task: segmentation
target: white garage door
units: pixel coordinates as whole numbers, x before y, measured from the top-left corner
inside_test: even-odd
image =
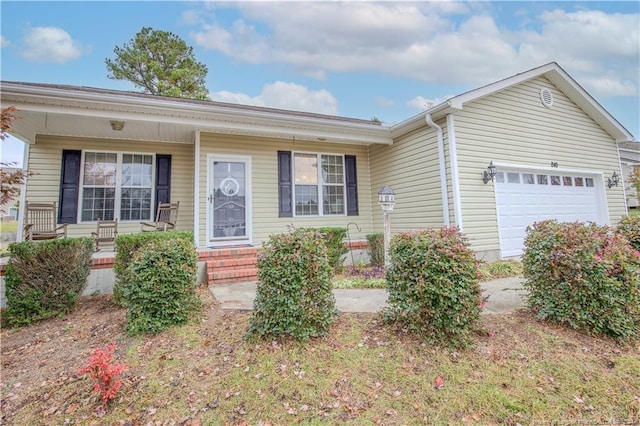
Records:
[[[527,227],[538,221],[554,218],[560,222],[588,221],[604,224],[606,220],[606,203],[597,179],[593,175],[539,171],[500,170],[496,173],[495,188],[502,257],[517,256],[522,254]]]

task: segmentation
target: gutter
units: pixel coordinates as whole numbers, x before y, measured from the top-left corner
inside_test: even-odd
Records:
[[[443,216],[445,226],[450,226],[450,218],[448,196],[447,177],[443,138],[443,129],[433,121],[431,113],[427,112],[425,115],[425,119],[428,125],[436,129],[438,150],[439,166],[440,166],[441,192],[443,211]]]

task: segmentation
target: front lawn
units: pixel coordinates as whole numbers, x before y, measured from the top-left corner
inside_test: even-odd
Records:
[[[483,316],[488,331],[475,337],[475,346],[458,352],[426,345],[400,331],[383,325],[377,314],[340,314],[328,337],[303,343],[272,342],[250,343],[243,340],[250,312],[220,310],[206,288],[199,294],[207,305],[201,318],[156,336],[129,338],[124,332],[127,311],[113,306],[109,296],[83,298],[79,307],[67,317],[51,319],[19,330],[2,329],[2,424],[293,424],[439,424],[640,423],[640,342],[621,344],[607,338],[597,338],[536,321],[528,312]],[[99,408],[98,395],[91,392],[92,382],[78,373],[93,348],[116,342],[116,360],[129,366],[120,394],[105,412]]]

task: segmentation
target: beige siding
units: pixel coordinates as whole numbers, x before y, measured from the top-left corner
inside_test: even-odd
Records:
[[[390,186],[396,194],[396,204],[391,217],[392,231],[396,232],[414,230],[430,226],[440,226],[444,223],[440,179],[436,131],[426,127],[398,138],[391,146],[375,145],[370,148],[370,152],[372,176],[372,195],[374,202],[374,225],[377,232],[382,232],[382,210],[377,204],[377,192],[385,185]]]
[[[208,154],[247,156],[251,158],[252,168],[252,241],[254,245],[261,245],[270,234],[286,232],[290,224],[296,227],[309,227],[332,226],[346,227],[349,222],[354,222],[361,228],[359,233],[354,225],[350,229],[350,236],[353,241],[365,239],[366,234],[373,232],[370,194],[371,190],[369,174],[368,151],[366,146],[360,145],[297,142],[281,139],[242,137],[202,133],[200,143],[199,186],[199,244],[205,246],[207,242],[207,203],[207,160]],[[317,216],[280,218],[278,210],[278,176],[277,151],[295,151],[349,155],[356,155],[357,168],[359,211],[359,216]]]
[[[498,228],[496,216],[494,187],[491,183],[484,185],[479,175],[490,161],[550,168],[551,162],[557,162],[560,169],[590,170],[604,173],[605,180],[616,169],[620,174],[616,145],[612,138],[548,80],[544,78],[538,78],[512,87],[498,93],[465,105],[463,110],[454,115],[464,232],[470,236],[473,247],[479,251],[499,249]],[[625,212],[623,189],[619,187],[605,190],[611,223],[616,223]],[[539,93],[541,87],[548,87],[554,95],[554,106],[548,109],[540,102]]]
[[[30,147],[28,163],[29,169],[35,173],[28,181],[26,193],[26,200],[36,202],[58,202],[59,194],[62,150],[78,150],[108,152],[154,153],[172,155],[171,192],[172,201],[180,201],[180,207],[177,228],[183,230],[193,230],[193,145],[181,144],[139,142],[85,138],[70,138],[38,135],[35,144]],[[72,224],[68,226],[68,232],[70,236],[90,236],[96,225],[92,223]],[[140,221],[119,222],[118,229],[120,234],[140,232]]]

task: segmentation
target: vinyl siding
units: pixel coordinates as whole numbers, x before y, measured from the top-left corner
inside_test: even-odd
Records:
[[[180,202],[177,225],[177,229],[184,230],[189,230],[193,229],[193,152],[193,145],[185,144],[159,143],[139,142],[85,138],[75,138],[38,135],[35,144],[31,145],[29,151],[29,169],[36,174],[29,178],[26,190],[26,200],[34,202],[58,202],[59,196],[62,150],[79,150],[88,151],[168,154],[172,156],[171,188],[171,200]],[[90,236],[96,227],[95,222],[72,224],[68,225],[68,235],[72,237]],[[123,234],[140,232],[140,221],[120,221],[118,225],[118,233]]]
[[[498,225],[496,215],[494,185],[490,183],[485,185],[480,178],[482,170],[486,168],[490,161],[545,167],[550,167],[552,162],[557,162],[560,169],[590,170],[603,173],[605,180],[615,170],[620,173],[616,143],[609,135],[547,79],[541,77],[517,85],[495,94],[466,104],[463,110],[454,114],[464,231],[470,237],[473,248],[478,251],[499,249]],[[610,189],[605,188],[611,224],[615,224],[626,212],[622,185]],[[553,108],[546,108],[540,101],[539,92],[542,87],[550,89],[554,98]]]
[[[350,227],[350,237],[352,241],[365,239],[366,234],[373,232],[371,204],[371,187],[369,175],[368,152],[366,145],[358,145],[300,142],[271,138],[256,138],[202,133],[200,137],[199,192],[199,245],[206,246],[208,241],[207,230],[207,212],[208,208],[207,193],[207,154],[246,156],[251,158],[252,172],[252,245],[260,246],[270,234],[287,232],[289,226],[300,227],[316,227],[327,226],[346,227],[348,223],[354,222],[361,228],[359,233],[354,225]],[[279,217],[278,206],[278,194],[277,151],[303,152],[352,155],[356,156],[357,168],[359,211],[359,216],[325,216]]]
[[[390,186],[396,194],[395,198],[396,202],[391,218],[391,224],[392,232],[410,231],[432,226],[440,226],[444,223],[440,179],[436,130],[425,127],[396,139],[391,146],[375,145],[370,148],[370,156],[372,175],[372,191],[371,196],[374,201],[374,226],[377,232],[382,232],[382,212],[377,203],[378,191],[385,185]]]

